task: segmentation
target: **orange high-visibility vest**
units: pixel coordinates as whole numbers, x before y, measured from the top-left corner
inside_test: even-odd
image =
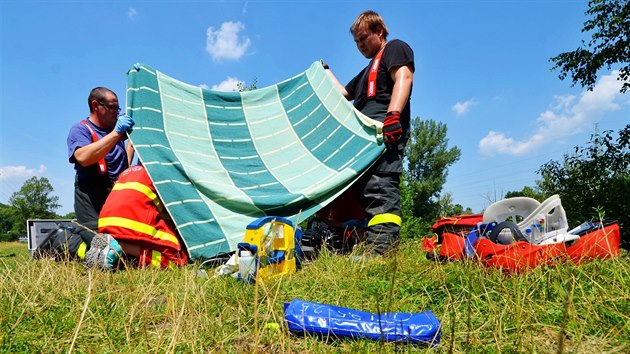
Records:
[[[106,175],[107,173],[107,167],[105,157],[104,157],[96,163],[98,163],[99,176],[100,175]],[[91,125],[86,121],[81,121],[80,123],[87,127],[90,132],[92,139],[93,143],[98,141],[99,139],[95,131]]]
[[[115,239],[132,243],[140,247],[139,266],[143,267],[152,266],[164,269],[171,268],[175,265],[183,265],[187,263],[188,259],[174,225],[157,194],[152,182],[143,166],[133,166],[123,172],[114,186],[100,213],[98,222],[99,232],[112,235]]]

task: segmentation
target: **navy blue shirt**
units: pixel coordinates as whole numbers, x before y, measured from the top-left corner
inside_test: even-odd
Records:
[[[90,130],[86,126],[81,123],[76,123],[70,130],[67,140],[69,162],[74,164],[78,181],[87,181],[91,179],[99,178],[98,163],[85,167],[77,163],[74,154],[77,149],[90,144],[93,142],[92,136]],[[121,172],[128,168],[128,164],[127,157],[123,141],[118,141],[114,147],[108,152],[105,158],[109,178],[112,183],[115,182]],[[93,128],[99,140],[112,131],[103,130],[91,122],[86,118],[87,123]]]

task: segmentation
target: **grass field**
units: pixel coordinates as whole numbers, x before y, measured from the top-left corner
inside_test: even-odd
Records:
[[[630,262],[627,251],[615,259],[593,261],[582,265],[565,264],[538,269],[516,276],[508,276],[497,270],[484,268],[473,262],[438,264],[426,259],[418,242],[405,240],[396,256],[359,263],[353,262],[348,257],[324,254],[295,274],[270,282],[246,286],[229,277],[213,278],[213,271],[208,269],[209,278],[198,276],[198,267],[192,265],[174,271],[130,270],[109,273],[87,269],[75,262],[31,261],[24,243],[0,243],[0,352],[154,353],[239,353],[244,352],[277,353],[382,352],[556,353],[630,353]],[[434,349],[422,345],[300,336],[288,333],[283,322],[283,303],[296,298],[367,311],[416,312],[431,310],[441,321],[443,334],[440,345]]]

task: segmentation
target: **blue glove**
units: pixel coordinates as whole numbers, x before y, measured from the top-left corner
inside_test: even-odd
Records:
[[[131,132],[131,129],[135,123],[134,122],[132,118],[126,115],[122,115],[120,116],[119,116],[116,123],[115,130],[118,134],[122,135],[126,132]]]

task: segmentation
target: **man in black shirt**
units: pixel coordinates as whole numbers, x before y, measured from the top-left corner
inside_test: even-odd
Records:
[[[364,114],[383,123],[383,132],[387,150],[364,176],[358,181],[358,185],[368,220],[366,239],[369,253],[385,254],[398,244],[401,222],[400,199],[400,179],[405,146],[410,134],[410,98],[413,84],[414,62],[413,50],[405,42],[395,39],[387,42],[388,30],[380,15],[372,11],[365,11],[355,21],[350,30],[358,49],[366,58],[371,59],[370,63],[344,87],[343,87],[324,63],[325,68],[343,95],[349,100],[354,100],[354,106]]]

